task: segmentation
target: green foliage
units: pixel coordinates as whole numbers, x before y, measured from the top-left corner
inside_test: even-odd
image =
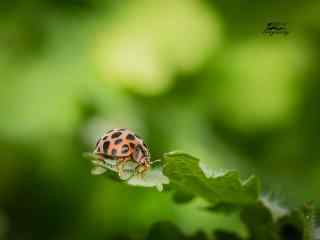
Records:
[[[164,173],[170,180],[172,186],[177,190],[186,194],[201,197],[208,201],[212,206],[222,202],[224,203],[243,204],[248,204],[257,200],[259,192],[259,182],[257,178],[253,176],[242,182],[237,171],[226,171],[223,173],[214,174],[209,171],[204,172],[199,165],[199,160],[187,154],[183,153],[173,152],[164,155],[163,159],[164,169]]]
[[[242,222],[246,226],[249,236],[245,240],[285,240],[289,239],[306,240],[313,240],[312,235],[314,231],[314,226],[312,220],[313,212],[313,205],[306,205],[299,209],[295,209],[291,211],[280,207],[277,203],[260,197],[260,187],[258,177],[252,176],[241,182],[238,171],[227,171],[215,173],[205,166],[196,158],[188,154],[180,152],[171,152],[164,155],[161,161],[162,166],[150,169],[142,177],[135,174],[134,170],[138,164],[129,161],[123,168],[124,173],[122,176],[117,170],[114,160],[105,159],[103,164],[99,161],[93,160],[95,173],[98,175],[108,172],[108,176],[118,181],[126,181],[130,185],[149,187],[157,187],[158,191],[162,191],[162,184],[170,185],[165,189],[174,191],[173,200],[179,204],[188,203],[197,197],[206,200],[208,204],[207,211],[226,214],[231,213],[238,213]],[[197,239],[207,239],[207,236],[202,232],[198,232],[194,235],[190,236],[184,234],[178,227],[171,223],[167,222],[161,222],[153,225],[147,235],[146,239],[176,239],[180,240]],[[222,229],[214,230],[213,238],[217,240],[239,240],[244,239],[235,233],[226,231]],[[116,177],[117,173],[121,176]]]

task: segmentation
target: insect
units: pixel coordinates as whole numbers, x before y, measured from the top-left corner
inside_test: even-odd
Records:
[[[142,174],[150,168],[150,154],[147,146],[144,142],[139,136],[128,129],[124,128],[119,129],[113,129],[107,132],[97,141],[95,151],[94,149],[94,154],[100,157],[101,162],[105,159],[111,159],[116,161],[116,167],[120,176],[124,175],[123,168],[127,161],[132,160],[138,164],[135,170],[138,174]]]

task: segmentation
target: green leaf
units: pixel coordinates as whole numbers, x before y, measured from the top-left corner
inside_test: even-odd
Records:
[[[169,184],[169,180],[164,174],[163,176],[162,168],[153,168],[144,173],[144,174],[142,177],[138,175],[134,175],[133,177],[129,178],[127,182],[129,185],[147,187],[156,187],[158,191],[162,191],[163,189],[163,185],[165,184]]]
[[[163,184],[169,184],[169,179],[163,175],[162,168],[160,167],[154,167],[143,173],[143,175],[136,174],[136,170],[135,170],[139,163],[132,161],[127,161],[123,166],[121,174],[117,166],[117,161],[110,159],[105,159],[107,158],[102,159],[101,156],[91,153],[85,153],[84,157],[92,161],[93,167],[91,171],[91,175],[100,175],[104,174],[104,175],[113,179],[117,181],[126,181],[128,185],[147,187],[156,187],[158,191],[163,191]]]
[[[237,171],[226,171],[222,173],[214,173],[203,166],[200,167],[198,159],[185,153],[173,152],[164,155],[163,159],[164,173],[170,180],[170,182],[174,187],[178,191],[204,198],[213,206],[219,203],[227,203],[241,205],[253,203],[257,200],[259,193],[259,182],[256,177],[252,176],[245,181],[241,182]]]
[[[279,206],[277,207],[270,203],[267,205],[263,202],[259,200],[259,182],[257,178],[253,176],[244,181],[240,181],[239,174],[235,171],[213,172],[202,164],[199,164],[199,160],[187,154],[176,152],[164,155],[164,174],[169,177],[172,188],[176,190],[174,197],[177,202],[187,202],[195,196],[205,198],[211,205],[208,210],[218,212],[229,213],[240,212],[241,219],[247,227],[249,234],[249,239],[270,240],[288,239],[281,237],[275,222],[278,216],[282,216],[288,212],[279,210]],[[241,239],[240,237],[232,233],[221,231],[215,232],[215,239]]]
[[[101,159],[101,156],[97,156],[93,154],[86,154],[92,161],[94,165],[92,173],[96,175],[103,174],[117,181],[124,182],[134,186],[155,187],[161,192],[164,184],[171,184],[165,189],[174,190],[173,200],[178,203],[185,203],[190,201],[195,197],[200,197],[208,201],[209,205],[206,209],[215,212],[240,214],[240,218],[247,228],[249,236],[248,240],[285,240],[289,239],[306,240],[315,240],[316,230],[315,212],[312,204],[306,204],[301,208],[290,211],[286,208],[282,207],[277,201],[273,201],[266,197],[259,198],[259,194],[260,188],[258,180],[254,175],[242,182],[237,171],[231,171],[215,172],[211,170],[203,164],[196,158],[185,153],[172,152],[164,155],[160,166],[155,167],[155,165],[141,176],[135,171],[138,164],[134,161],[129,161],[124,164],[121,172],[118,167],[117,161],[109,159]],[[195,235],[191,236],[187,236],[180,231],[175,225],[167,222],[154,224],[148,234],[146,239],[179,239],[183,240],[202,239],[207,239],[207,237],[203,232],[199,232]],[[219,229],[215,231],[214,238],[218,240],[230,239],[241,240],[242,238],[232,232],[228,232]]]

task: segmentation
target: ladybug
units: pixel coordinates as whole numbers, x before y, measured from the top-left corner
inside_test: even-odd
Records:
[[[120,176],[123,175],[123,169],[124,165],[127,161],[131,160],[135,161],[138,165],[135,170],[140,174],[146,171],[150,168],[150,155],[149,150],[147,146],[141,138],[130,130],[125,128],[119,129],[113,129],[107,132],[97,141],[96,146],[94,153],[102,158],[99,159],[103,161],[104,158],[115,160],[117,161],[116,165]]]

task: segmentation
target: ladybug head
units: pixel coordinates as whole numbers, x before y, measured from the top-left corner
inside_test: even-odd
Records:
[[[133,159],[141,165],[143,165],[147,167],[149,167],[149,157],[148,150],[143,146],[139,144],[135,146],[133,153]]]

